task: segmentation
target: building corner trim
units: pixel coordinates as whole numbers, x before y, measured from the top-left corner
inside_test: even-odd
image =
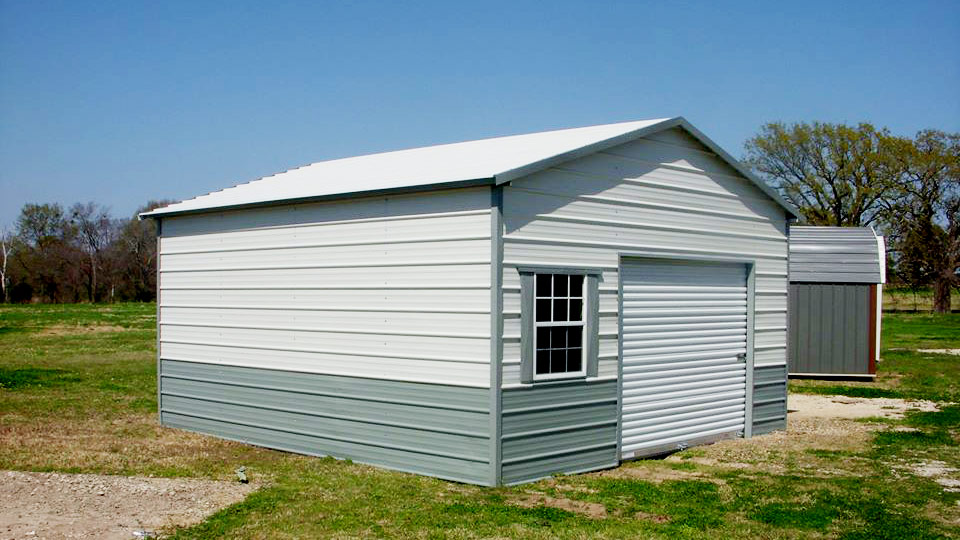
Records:
[[[161,281],[160,262],[162,227],[162,219],[158,217],[154,219],[156,229],[156,241],[155,264],[156,275],[155,282],[155,306],[156,328],[155,348],[156,352],[156,375],[157,397],[157,419],[159,424],[163,424],[162,404],[161,349],[161,333],[160,318],[161,314],[160,303]]]
[[[746,264],[747,278],[747,320],[746,351],[745,383],[744,438],[749,438],[753,436],[754,406],[755,352],[754,348],[756,320],[755,316],[756,304],[756,262]]]
[[[503,186],[492,186],[491,191],[491,284],[491,300],[490,408],[490,485],[499,486],[502,482],[502,431],[501,412],[502,408],[503,302],[502,281],[503,263]]]

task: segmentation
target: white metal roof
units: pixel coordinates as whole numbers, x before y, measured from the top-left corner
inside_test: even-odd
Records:
[[[140,217],[161,217],[166,215],[230,209],[270,204],[385,192],[479,184],[500,184],[557,164],[671,127],[682,126],[735,167],[794,215],[794,210],[763,182],[755,178],[730,156],[681,117],[666,119],[655,119],[502,137],[404,150],[319,162],[266,177],[143,213]]]
[[[831,283],[884,283],[886,257],[883,237],[877,235],[871,227],[865,227],[790,226],[789,247],[790,252],[789,271],[790,281],[796,283],[808,282]]]

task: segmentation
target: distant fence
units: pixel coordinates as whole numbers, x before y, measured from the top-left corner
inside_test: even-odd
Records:
[[[914,313],[933,312],[933,293],[931,288],[911,289],[906,287],[885,285],[883,291],[883,312],[898,312]],[[960,312],[960,291],[954,290],[951,296],[951,312],[956,313]]]

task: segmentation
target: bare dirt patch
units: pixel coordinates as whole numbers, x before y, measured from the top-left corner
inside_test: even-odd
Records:
[[[814,417],[797,418],[791,413],[786,431],[778,431],[747,439],[735,439],[725,440],[704,448],[705,457],[690,459],[695,463],[776,473],[782,473],[792,466],[800,466],[807,450],[820,450],[840,452],[859,452],[868,448],[874,431],[882,428],[883,424],[869,424],[842,418]]]
[[[903,418],[905,412],[912,410],[927,411],[935,411],[939,410],[934,402],[922,400],[907,400],[892,398],[861,398],[842,396],[833,396],[798,394],[790,394],[788,398],[789,420],[797,420],[809,418],[827,418],[850,419],[878,417],[896,419]]]
[[[661,483],[665,481],[690,480],[702,480],[717,483],[722,483],[722,481],[703,472],[688,470],[681,470],[665,467],[657,460],[639,460],[626,463],[617,468],[606,470],[596,473],[596,476],[620,478],[628,477],[653,483]]]
[[[564,498],[557,498],[548,496],[538,493],[526,493],[521,496],[511,499],[511,502],[519,506],[530,508],[544,506],[560,509],[579,514],[584,515],[593,519],[603,519],[607,517],[607,511],[603,504],[580,501]]]
[[[68,417],[58,420],[24,421],[20,418],[0,417],[0,466],[7,469],[34,470],[71,470],[112,474],[155,473],[159,476],[179,475],[188,476],[207,476],[217,479],[232,478],[236,468],[252,461],[261,462],[269,458],[283,459],[285,455],[273,453],[265,449],[158,425],[155,414],[132,414],[119,418],[107,419],[93,415],[83,418]]]
[[[634,514],[634,518],[639,520],[643,520],[650,521],[656,523],[666,523],[672,520],[671,519],[670,516],[655,514],[644,512],[638,512]]]
[[[77,335],[100,333],[119,332],[127,331],[129,329],[124,327],[115,325],[87,325],[83,326],[73,325],[54,325],[45,328],[36,334],[40,336],[54,336]]]
[[[931,479],[944,488],[944,491],[953,492],[960,492],[960,469],[949,467],[945,462],[937,460],[929,460],[916,463],[909,463],[902,465],[894,466],[895,469],[907,470],[915,475]]]
[[[893,399],[875,399],[796,394],[791,394],[788,401],[789,409],[787,429],[747,439],[729,439],[701,448],[702,455],[693,457],[678,454],[668,457],[667,461],[684,461],[706,466],[778,474],[797,469],[824,476],[854,474],[862,467],[861,458],[836,456],[825,461],[810,452],[822,451],[854,454],[869,449],[873,432],[885,428],[885,424],[856,421],[861,418],[901,418],[905,411],[912,409],[936,410],[936,405],[931,402],[918,402]],[[670,471],[673,476],[684,471]]]
[[[155,531],[162,528],[195,524],[221,508],[242,500],[256,487],[239,483],[198,479],[129,477],[83,474],[37,473],[5,471],[0,473],[0,533],[5,538],[133,538],[134,531],[142,530]]]

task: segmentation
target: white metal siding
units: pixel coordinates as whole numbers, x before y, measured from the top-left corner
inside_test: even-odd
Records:
[[[490,330],[490,188],[476,188],[338,202],[309,204],[164,219],[160,244],[159,315],[161,358],[168,360],[481,387],[489,387]]]
[[[886,258],[882,237],[878,237],[870,227],[795,226],[790,229],[790,281],[796,283],[800,282],[813,283],[884,283],[885,265]]]
[[[504,198],[504,386],[520,385],[520,356],[519,337],[520,296],[518,266],[535,265],[589,267],[603,269],[600,285],[600,344],[599,377],[617,376],[617,302],[619,253],[641,250],[752,258],[756,260],[755,359],[756,364],[786,365],[787,238],[785,209],[680,128],[665,131],[539,172],[515,181],[505,189]]]
[[[742,264],[700,263],[669,260],[625,259],[622,269],[623,314],[621,456],[626,457],[661,452],[670,447],[722,434],[736,433],[744,429],[746,394],[746,364],[737,357],[747,353],[747,267]]]

